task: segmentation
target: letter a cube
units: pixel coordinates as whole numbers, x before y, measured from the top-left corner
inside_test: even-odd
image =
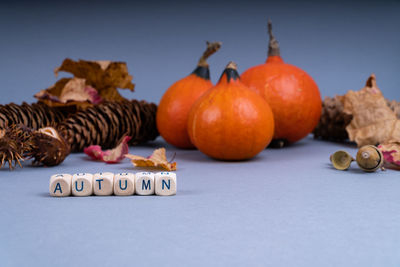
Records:
[[[122,196],[133,195],[135,191],[135,175],[132,173],[119,173],[115,175],[114,182],[114,194],[118,196]]]
[[[154,185],[154,174],[150,172],[140,172],[135,174],[135,186],[136,194],[141,195],[150,195],[154,194],[155,190]]]
[[[155,194],[161,196],[166,196],[175,195],[177,191],[177,185],[176,174],[172,172],[160,172],[155,174]]]
[[[93,190],[95,195],[102,196],[108,196],[113,194],[114,180],[114,174],[110,172],[105,172],[103,173],[97,173],[93,175]]]
[[[51,196],[62,197],[69,196],[71,193],[71,188],[72,176],[69,174],[54,174],[56,175],[52,175],[50,179],[49,190]]]
[[[74,174],[72,177],[72,194],[75,196],[88,196],[92,195],[93,191],[93,175],[88,173],[77,173],[79,174]]]

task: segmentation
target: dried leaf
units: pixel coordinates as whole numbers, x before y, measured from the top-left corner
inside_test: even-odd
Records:
[[[385,160],[386,166],[390,167],[394,167],[400,169],[400,142],[387,142],[389,143],[382,144],[377,147],[381,150]]]
[[[139,167],[159,167],[169,171],[175,171],[176,169],[176,162],[171,163],[167,161],[165,148],[161,148],[154,150],[153,154],[147,158],[139,156],[128,154],[124,156],[132,160],[132,162],[134,166]]]
[[[128,89],[134,92],[134,84],[131,82],[133,77],[128,72],[126,63],[122,62],[100,61],[86,61],[84,60],[74,61],[70,59],[65,59],[59,68],[54,69],[56,77],[60,71],[68,72],[74,75],[74,78],[63,78],[56,82],[56,84],[45,90],[40,91],[35,97],[50,106],[63,106],[74,105],[86,107],[88,104],[86,100],[89,99],[89,104],[96,104],[102,100],[111,101],[122,101],[126,99],[120,95],[117,89]]]
[[[354,116],[352,120],[346,127],[350,140],[356,142],[358,146],[370,145],[374,145],[387,142],[389,140],[396,140],[400,141],[400,120],[397,119],[396,115],[387,104],[385,99],[376,84],[375,75],[371,75],[367,81],[366,86],[359,91],[349,91],[343,98],[344,113]]]
[[[106,163],[117,163],[121,161],[129,151],[128,143],[131,138],[132,137],[126,136],[125,136],[118,145],[114,148],[109,150],[103,151],[102,150],[101,146],[95,145],[90,146],[84,149],[84,153],[85,153],[93,159],[102,161]]]

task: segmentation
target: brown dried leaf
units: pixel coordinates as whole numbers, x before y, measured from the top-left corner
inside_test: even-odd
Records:
[[[125,157],[131,159],[132,162],[134,166],[139,167],[159,167],[169,171],[175,171],[176,169],[176,162],[171,163],[167,161],[165,148],[161,148],[154,150],[153,154],[147,158],[135,155],[127,154],[126,153]]]
[[[376,79],[374,74],[372,74],[367,81],[366,86],[359,91],[349,91],[343,98],[344,113],[354,116],[353,118],[346,128],[350,140],[356,142],[358,146],[373,145],[384,143],[389,140],[396,140],[400,141],[400,120],[398,120],[395,113],[390,108],[376,84]]]

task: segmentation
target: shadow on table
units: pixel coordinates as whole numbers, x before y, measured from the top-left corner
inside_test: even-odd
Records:
[[[325,169],[329,169],[343,175],[344,174],[360,174],[371,175],[377,172],[379,172],[382,170],[378,170],[375,172],[366,172],[359,168],[357,164],[355,163],[351,164],[353,165],[348,168],[350,169],[344,170],[338,170],[333,167],[331,163],[327,163],[324,165]]]
[[[178,192],[176,196],[177,197],[182,197],[180,196],[187,197],[203,194],[202,193],[202,191],[196,190],[179,190],[178,188]],[[120,198],[133,197],[140,197],[144,198],[149,197],[149,196],[143,196],[135,194],[131,196],[117,196],[113,195],[107,196],[98,196],[94,195],[88,196],[91,197],[97,198],[110,197],[116,197]],[[41,198],[55,198],[59,199],[59,197],[53,197],[47,192],[41,192],[37,194],[35,194],[35,195]],[[152,196],[156,196],[154,195],[150,195],[150,198]],[[75,197],[73,196],[68,196],[71,197]],[[84,197],[87,198],[89,198],[88,197]],[[66,197],[61,197],[64,198]]]
[[[51,196],[49,196],[51,195],[47,192],[43,192],[36,194],[36,195],[42,198],[55,198]]]

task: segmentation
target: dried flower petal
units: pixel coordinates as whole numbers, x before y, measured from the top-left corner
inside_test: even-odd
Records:
[[[154,150],[153,154],[147,158],[139,156],[128,154],[124,156],[132,160],[132,162],[134,166],[139,167],[159,167],[169,171],[175,171],[176,169],[176,162],[171,163],[167,161],[165,148],[161,148]]]
[[[398,168],[400,168],[400,142],[391,142],[383,144],[382,144],[377,147],[382,151],[385,161],[385,162],[389,164],[389,166],[392,164],[396,166]]]
[[[375,75],[371,75],[368,79],[365,87],[359,91],[349,91],[343,98],[344,113],[354,116],[350,123],[346,128],[350,140],[356,142],[358,146],[370,145],[374,145],[387,142],[389,140],[400,140],[400,120],[398,120],[396,115],[390,108],[376,84]]]
[[[97,145],[93,145],[88,147],[84,149],[84,153],[88,154],[93,159],[102,161],[106,163],[117,163],[121,161],[129,151],[128,143],[131,138],[132,137],[126,136],[125,136],[119,144],[114,148],[109,150],[103,151],[102,150],[101,146]]]

